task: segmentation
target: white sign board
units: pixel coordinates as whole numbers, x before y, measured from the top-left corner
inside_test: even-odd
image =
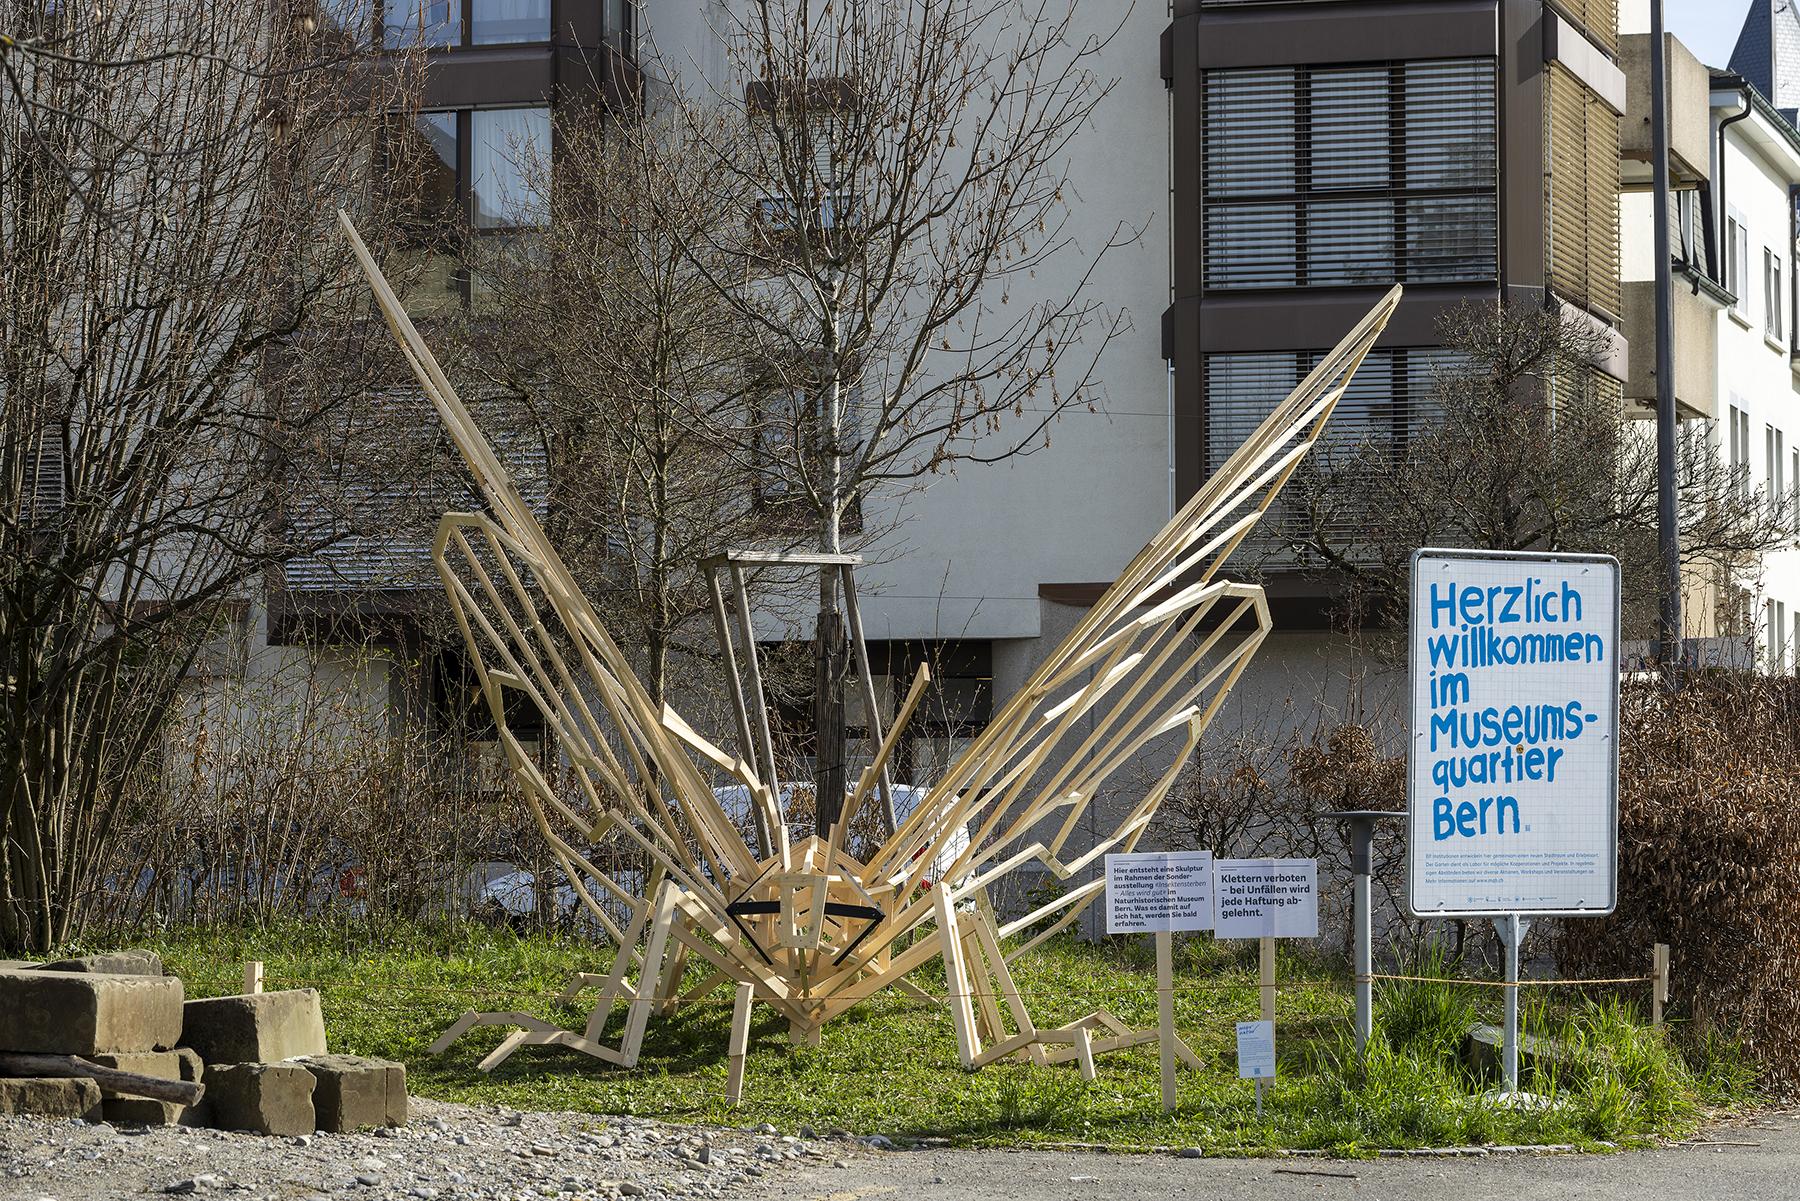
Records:
[[[1411,577],[1408,904],[1416,916],[1564,913],[1600,915],[1612,912],[1616,894],[1619,566],[1611,556],[1506,554],[1425,549],[1414,554]]]
[[[1274,937],[1281,938],[1313,938],[1318,936],[1318,902],[1315,859],[1222,859],[1214,861],[1213,880],[1215,936],[1222,939]]]
[[[1111,933],[1200,931],[1212,929],[1212,855],[1208,851],[1107,854],[1106,858],[1107,931]]]
[[[1261,1020],[1236,1023],[1238,1074],[1240,1078],[1266,1080],[1275,1078],[1276,1072],[1274,1025],[1272,1021]]]

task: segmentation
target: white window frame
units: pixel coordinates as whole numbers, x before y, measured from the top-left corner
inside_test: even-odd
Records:
[[[1764,258],[1763,291],[1764,313],[1763,330],[1765,338],[1778,345],[1783,343],[1785,332],[1783,323],[1782,260],[1773,249],[1765,247]]]
[[[1730,209],[1726,219],[1724,264],[1726,285],[1733,298],[1731,310],[1742,319],[1747,317],[1747,307],[1744,284],[1744,277],[1747,264],[1747,231],[1740,214],[1734,209]]]

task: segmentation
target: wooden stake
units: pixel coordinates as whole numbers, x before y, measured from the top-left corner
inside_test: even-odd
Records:
[[[1174,1112],[1177,1102],[1176,1075],[1176,1036],[1174,1020],[1173,965],[1172,958],[1172,933],[1160,930],[1154,935],[1156,949],[1161,1095],[1164,1112]]]
[[[1261,1020],[1273,1023],[1275,1019],[1276,987],[1276,969],[1275,964],[1276,942],[1274,937],[1266,936],[1259,939],[1259,980],[1261,996]]]
[[[244,966],[244,974],[243,995],[254,995],[261,994],[264,990],[264,961],[249,961]]]
[[[1090,1082],[1096,1079],[1097,1074],[1093,1056],[1092,1037],[1089,1029],[1084,1026],[1076,1029],[1074,1033],[1076,1051],[1083,1079]]]
[[[741,1102],[754,987],[748,983],[740,983],[736,990],[728,1051],[728,1074],[726,1090],[726,1103],[735,1108]]]
[[[1660,1029],[1664,1023],[1664,1007],[1669,995],[1670,951],[1667,944],[1657,943],[1653,945],[1652,984],[1652,1028]]]

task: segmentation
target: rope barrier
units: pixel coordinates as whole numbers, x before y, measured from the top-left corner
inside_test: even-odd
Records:
[[[467,999],[533,1000],[582,1008],[582,993],[570,998],[558,993],[488,986],[456,987],[452,986],[383,982],[378,986],[387,994],[431,995]],[[1466,978],[1372,973],[1355,981],[1396,981],[1505,989],[1519,987],[1583,987],[1654,983],[1655,976],[1560,979],[1532,979],[1515,982]],[[1200,982],[1173,985],[1168,991],[1175,994],[1239,991],[1258,992],[1262,986],[1257,980]],[[1165,990],[1153,986],[1112,988],[1098,1001],[1058,993],[1053,996],[1058,1003],[1078,1002],[1078,1006],[1125,997],[1155,997]],[[342,977],[283,982],[289,987],[325,987],[331,985],[355,985],[366,990],[372,983],[365,977]],[[696,997],[676,997],[657,1001],[658,1006],[704,1004],[731,1006],[735,998],[728,994]],[[1331,990],[1336,982],[1303,978],[1276,985],[1278,989],[1291,989],[1301,984]],[[1009,993],[973,988],[966,994],[973,1000],[1007,1001]],[[1027,1004],[1051,999],[1051,994],[1020,988],[1011,994]],[[947,1003],[948,997],[932,997],[932,1005],[940,1007]],[[906,997],[920,1008],[926,1008],[917,998]],[[584,993],[599,986],[590,984],[583,989]]]
[[[1573,987],[1643,983],[1653,983],[1657,978],[1653,976],[1640,976],[1611,978],[1549,979],[1522,979],[1516,982],[1492,980],[1371,973],[1357,978],[1357,982],[1383,980],[1407,982],[1437,983],[1478,987],[1509,988],[1555,986],[1569,986]]]

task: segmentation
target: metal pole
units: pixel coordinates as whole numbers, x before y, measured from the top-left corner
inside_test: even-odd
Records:
[[[1364,860],[1361,868],[1354,873],[1355,936],[1354,941],[1355,973],[1355,1008],[1356,1014],[1355,1045],[1359,1052],[1364,1051],[1372,1034],[1372,923],[1371,876],[1367,868],[1367,847],[1366,842],[1363,849]]]
[[[1354,1039],[1357,1052],[1363,1052],[1372,1036],[1373,1013],[1372,998],[1372,849],[1376,821],[1382,818],[1399,818],[1404,814],[1379,811],[1338,811],[1327,815],[1347,822],[1349,829],[1350,864],[1353,877],[1353,940],[1355,1012]]]
[[[1495,926],[1504,944],[1505,954],[1504,1023],[1502,1053],[1503,1093],[1511,1094],[1518,1091],[1519,1038],[1519,1012],[1518,995],[1520,947],[1529,925],[1527,919],[1517,913],[1494,919]]]
[[[1681,560],[1676,487],[1676,415],[1674,389],[1671,257],[1669,232],[1668,121],[1666,94],[1666,44],[1663,0],[1650,0],[1651,18],[1650,50],[1655,290],[1655,365],[1657,393],[1658,531],[1662,578],[1657,656],[1667,682],[1672,680],[1680,659],[1682,628],[1681,603]]]

